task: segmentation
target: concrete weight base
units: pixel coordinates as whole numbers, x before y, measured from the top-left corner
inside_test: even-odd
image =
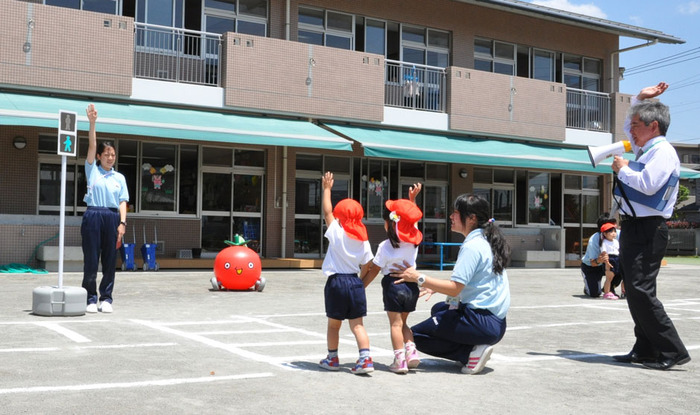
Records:
[[[86,311],[87,293],[85,289],[81,287],[73,287],[65,286],[60,288],[55,286],[36,287],[33,291],[33,301],[32,310],[33,314],[45,316],[75,316],[84,315]]]

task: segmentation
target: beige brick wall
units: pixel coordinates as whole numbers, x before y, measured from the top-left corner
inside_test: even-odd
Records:
[[[612,110],[612,126],[614,134],[613,141],[620,141],[628,139],[624,130],[624,123],[627,116],[627,113],[631,105],[631,99],[632,95],[619,93],[615,93],[611,95]]]
[[[383,104],[384,60],[382,56],[260,37],[227,33],[225,37],[225,105],[235,107],[254,108],[266,111],[282,111],[322,118],[327,117],[358,119],[380,121],[383,116]]]
[[[0,129],[0,164],[1,168],[0,181],[0,214],[36,214],[37,177],[38,171],[37,165],[38,161],[38,129],[2,125]],[[13,138],[20,135],[26,139],[27,144],[24,149],[18,150],[13,145]]]
[[[565,137],[566,115],[565,111],[566,97],[565,88],[560,84],[460,68],[452,67],[448,75],[448,107],[450,115],[450,129],[513,136],[564,141]]]
[[[0,52],[0,84],[18,85],[60,91],[78,91],[106,95],[131,95],[133,67],[133,18],[89,12],[12,0],[0,0],[3,19],[0,28],[1,47]],[[31,47],[29,53],[23,50],[24,43],[29,43]],[[29,20],[33,21],[33,27],[29,27]],[[107,20],[111,26],[105,27]]]

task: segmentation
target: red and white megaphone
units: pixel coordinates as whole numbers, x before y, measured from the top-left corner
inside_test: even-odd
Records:
[[[632,151],[631,142],[624,140],[607,145],[594,147],[588,146],[588,153],[592,166],[595,167],[602,161],[616,155],[622,155],[623,153]]]

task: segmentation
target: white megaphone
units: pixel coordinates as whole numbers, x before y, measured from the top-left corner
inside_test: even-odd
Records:
[[[594,147],[588,146],[588,153],[592,166],[595,167],[602,161],[610,157],[617,155],[622,155],[623,153],[632,151],[631,142],[624,140],[607,145]]]

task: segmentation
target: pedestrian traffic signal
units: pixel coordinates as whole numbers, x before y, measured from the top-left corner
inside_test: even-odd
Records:
[[[77,142],[77,114],[78,113],[60,110],[59,112],[58,135],[58,141],[57,154],[68,156],[76,156]]]

